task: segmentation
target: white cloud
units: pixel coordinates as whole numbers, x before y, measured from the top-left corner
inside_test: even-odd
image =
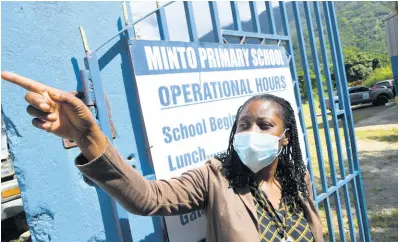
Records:
[[[188,41],[188,32],[183,2],[175,2],[165,8],[166,16],[170,38],[173,40]],[[209,32],[212,28],[208,1],[195,1],[193,4],[194,15],[197,29],[198,37],[202,36]],[[156,15],[154,14],[149,17],[135,26],[139,33],[141,39],[160,39],[157,24]],[[156,1],[130,1],[130,7],[134,21],[142,17],[146,14],[156,9]],[[232,23],[232,14],[230,6],[230,2],[224,1],[217,2],[220,21],[220,25],[223,27],[227,26]],[[251,20],[249,4],[248,2],[238,2],[240,17],[241,21]],[[257,2],[257,10],[258,14],[266,10],[264,2]],[[279,4],[276,2],[272,2],[272,7]],[[160,2],[161,5],[167,2]]]

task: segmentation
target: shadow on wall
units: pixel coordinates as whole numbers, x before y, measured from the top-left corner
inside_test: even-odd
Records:
[[[83,92],[83,85],[82,80],[80,74],[80,70],[77,59],[73,57],[72,59],[71,57],[71,62],[75,75],[77,82],[76,90],[79,92]]]

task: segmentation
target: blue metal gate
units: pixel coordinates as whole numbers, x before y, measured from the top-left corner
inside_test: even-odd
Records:
[[[234,29],[221,29],[217,2],[208,2],[215,41],[221,44],[231,42],[283,45],[288,53],[301,126],[306,144],[307,162],[313,184],[313,190],[316,203],[327,226],[324,237],[330,241],[371,241],[363,187],[357,150],[353,119],[349,98],[345,69],[334,6],[334,2],[299,2],[279,2],[279,22],[276,18],[271,2],[265,2],[266,10],[266,21],[260,22],[256,2],[249,2],[253,32],[243,31],[237,2],[230,2]],[[115,231],[120,231],[112,237],[131,242],[137,234],[151,234],[145,241],[168,240],[161,218],[147,218],[128,215],[123,208],[115,204]],[[111,138],[112,133],[106,104],[100,78],[100,71],[96,51],[104,46],[108,41],[95,50],[89,50],[83,29],[82,35],[86,53],[86,69],[81,73],[87,87],[85,91],[95,98],[99,120],[102,130]],[[121,36],[126,40],[126,46],[130,46],[130,41],[135,39],[134,25],[152,14],[156,14],[160,39],[166,41],[170,40],[165,10],[173,2],[170,2],[141,18],[133,22],[129,9],[124,5],[125,27],[111,39]],[[140,129],[143,125],[142,119],[138,118],[133,121],[139,159],[133,164],[148,179],[155,179],[153,168],[147,159],[145,154],[147,149],[144,135]],[[192,2],[183,2],[190,42],[200,42],[196,27]],[[330,113],[327,109],[325,91],[330,101],[332,100],[336,89],[339,101],[337,105],[330,105]],[[300,84],[304,84],[310,113],[306,113],[307,104],[304,105],[301,96],[305,94],[300,91]],[[304,75],[302,83],[300,82],[297,63],[301,63]],[[139,107],[133,110],[133,116],[142,117]],[[308,129],[305,120],[309,116],[312,129]],[[297,42],[293,40],[291,30],[296,32]],[[315,82],[311,81],[311,70],[315,75]],[[320,113],[323,122],[319,123],[317,112]],[[131,92],[132,98],[137,99],[136,92]],[[295,20],[289,18],[288,12],[293,14]],[[312,139],[315,145],[315,151],[310,144]],[[281,24],[281,31],[277,30],[277,23]],[[319,127],[323,126],[323,135]],[[323,149],[326,145],[326,156]],[[335,77],[332,81],[332,71]],[[313,137],[308,134],[313,131]],[[333,68],[329,68],[332,62]]]

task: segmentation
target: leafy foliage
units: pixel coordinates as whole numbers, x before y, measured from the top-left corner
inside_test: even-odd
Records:
[[[381,2],[372,2],[368,1],[364,2],[358,2],[344,1],[342,2],[336,2],[335,5],[338,20],[340,36],[343,47],[355,47],[364,52],[378,52],[387,53],[386,36],[381,18],[393,12],[393,9]]]
[[[348,82],[355,82],[361,80],[365,80],[371,76],[376,68],[384,67],[388,65],[388,56],[378,54],[380,53],[364,52],[360,51],[357,47],[347,47],[343,50],[343,54],[345,59],[345,67],[347,79]]]
[[[374,73],[366,80],[364,84],[369,87],[373,86],[375,83],[381,80],[384,80],[393,79],[392,70],[390,66],[386,66],[388,67],[384,67],[375,69]]]
[[[387,79],[391,79],[392,73],[390,61],[387,51],[386,36],[381,18],[395,11],[395,5],[387,4],[383,2],[354,2],[345,1],[341,2],[335,2],[336,13],[338,22],[340,39],[342,44],[347,80],[349,86],[356,85],[364,85],[371,86],[378,81]],[[307,94],[300,52],[297,43],[298,39],[295,24],[291,24],[292,41],[294,45],[295,58],[303,101],[307,99]],[[313,64],[310,47],[309,46],[307,25],[303,9],[300,7],[301,21],[304,38],[306,45],[306,49],[309,67],[313,70]],[[335,81],[334,70],[330,56],[330,46],[327,44],[327,50],[329,57],[331,78],[335,88]],[[316,39],[318,56],[321,62],[319,40],[317,36],[317,27],[313,17],[313,27],[316,34]],[[315,82],[316,78],[312,70],[310,76],[313,88],[316,90]],[[324,30],[326,32],[325,20],[323,18]],[[323,74],[321,79],[325,80]],[[289,18],[293,20],[293,15]],[[320,68],[323,70],[322,63]],[[326,89],[325,83],[323,88]]]

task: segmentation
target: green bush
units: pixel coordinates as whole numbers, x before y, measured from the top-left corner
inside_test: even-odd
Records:
[[[385,63],[384,59],[388,57],[387,53],[381,54],[380,53],[364,52],[355,47],[347,47],[343,49],[345,67],[347,80],[349,82],[355,82],[368,79],[376,68],[382,68]]]
[[[302,71],[298,71],[297,73],[299,82],[301,97],[303,102],[306,102],[308,99],[307,90],[307,86],[304,79],[304,72]],[[317,91],[318,91],[318,88],[316,80],[316,76],[312,70],[310,70],[310,74],[311,84],[313,91],[313,95],[315,100],[317,100],[319,99]],[[324,92],[327,92],[327,88],[326,79],[324,75],[321,75],[321,79]]]
[[[376,68],[374,71],[365,82],[365,85],[369,87],[373,86],[376,82],[385,80],[392,79],[393,77],[392,71],[391,67],[384,67],[382,68]]]

